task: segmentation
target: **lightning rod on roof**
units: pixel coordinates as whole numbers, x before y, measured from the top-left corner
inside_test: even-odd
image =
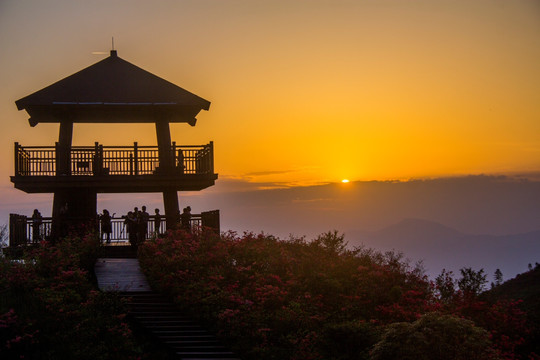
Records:
[[[114,50],[114,37],[112,37],[112,50]]]

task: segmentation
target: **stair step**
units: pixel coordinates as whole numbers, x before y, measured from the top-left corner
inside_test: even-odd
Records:
[[[221,357],[226,356],[233,356],[234,354],[233,352],[227,351],[178,351],[177,350],[176,355],[184,356],[188,356],[192,357],[197,356],[207,356],[205,357],[213,356],[217,356]]]
[[[204,357],[181,357],[181,360],[241,360],[241,359],[234,357],[206,357],[202,356]]]
[[[200,340],[198,341],[207,340],[211,340],[216,339],[214,335],[207,334],[201,335],[180,335],[162,334],[158,336],[165,341],[185,341]]]
[[[181,357],[181,360],[241,360],[241,359],[234,357]]]
[[[207,335],[205,334],[211,335],[205,330],[158,330],[152,329],[152,332],[158,334],[166,335],[167,334],[171,335],[175,334],[182,335]]]
[[[198,326],[188,326],[168,325],[150,324],[146,323],[148,324],[144,324],[145,327],[154,331],[157,330],[164,330],[175,331],[173,330],[182,331],[187,331],[194,332],[205,331],[202,327]]]
[[[180,351],[201,352],[230,352],[226,347],[219,345],[202,345],[198,346],[171,344],[172,347],[176,348]]]
[[[173,302],[165,297],[153,292],[143,292],[139,293],[126,293],[122,296],[127,299],[128,315],[135,321],[152,333],[154,337],[170,349],[180,360],[202,360],[206,359],[217,360],[239,360],[236,355],[220,343],[216,336],[206,330],[190,317],[184,315]]]
[[[191,320],[184,319],[180,317],[176,318],[166,317],[154,317],[145,316],[141,317],[137,317],[138,320],[143,323],[149,323],[147,322],[157,323],[172,323],[189,325],[190,324],[197,325],[195,324],[198,324]]]
[[[139,311],[130,311],[127,313],[136,315],[137,314],[142,314],[145,316],[151,316],[155,315],[160,316],[174,315],[178,315],[176,312],[172,311],[165,312],[163,311],[151,311],[147,310],[141,311],[143,310]]]
[[[212,340],[209,339],[205,340],[165,340],[165,343],[169,344],[173,346],[187,346],[185,347],[194,346],[220,346],[218,341],[216,340]]]
[[[191,329],[173,328],[151,327],[146,326],[146,328],[156,334],[173,334],[175,333],[181,335],[194,335],[207,334],[212,335],[212,334],[205,330],[200,328],[198,329]]]

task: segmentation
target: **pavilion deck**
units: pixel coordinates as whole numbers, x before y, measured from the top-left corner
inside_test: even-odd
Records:
[[[191,191],[200,190],[213,185],[218,175],[214,173],[213,144],[178,146],[173,142],[165,162],[157,146],[140,146],[136,143],[132,146],[104,146],[97,143],[93,146],[73,146],[68,149],[63,149],[57,144],[53,146],[23,146],[15,142],[15,175],[10,178],[15,187],[28,193],[54,192],[56,190],[70,188],[83,188],[92,189],[99,193],[152,192],[160,192],[163,188],[172,187],[178,190]]]

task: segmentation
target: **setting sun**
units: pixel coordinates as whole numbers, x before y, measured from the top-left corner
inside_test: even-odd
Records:
[[[345,183],[349,183],[349,180],[348,179],[344,179],[340,182]]]

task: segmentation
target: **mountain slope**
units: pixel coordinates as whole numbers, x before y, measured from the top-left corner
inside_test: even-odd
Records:
[[[407,219],[398,223],[374,232],[358,231],[351,231],[346,233],[346,238],[350,246],[358,246],[362,244],[382,251],[391,250],[401,251],[412,261],[422,260],[429,276],[434,278],[443,268],[457,273],[461,267],[471,267],[475,269],[484,268],[488,275],[488,281],[492,280],[491,275],[498,267],[506,278],[512,277],[526,270],[527,264],[540,261],[540,231],[509,235],[498,236],[490,235],[475,235],[463,233],[441,224],[427,220],[415,219]]]

